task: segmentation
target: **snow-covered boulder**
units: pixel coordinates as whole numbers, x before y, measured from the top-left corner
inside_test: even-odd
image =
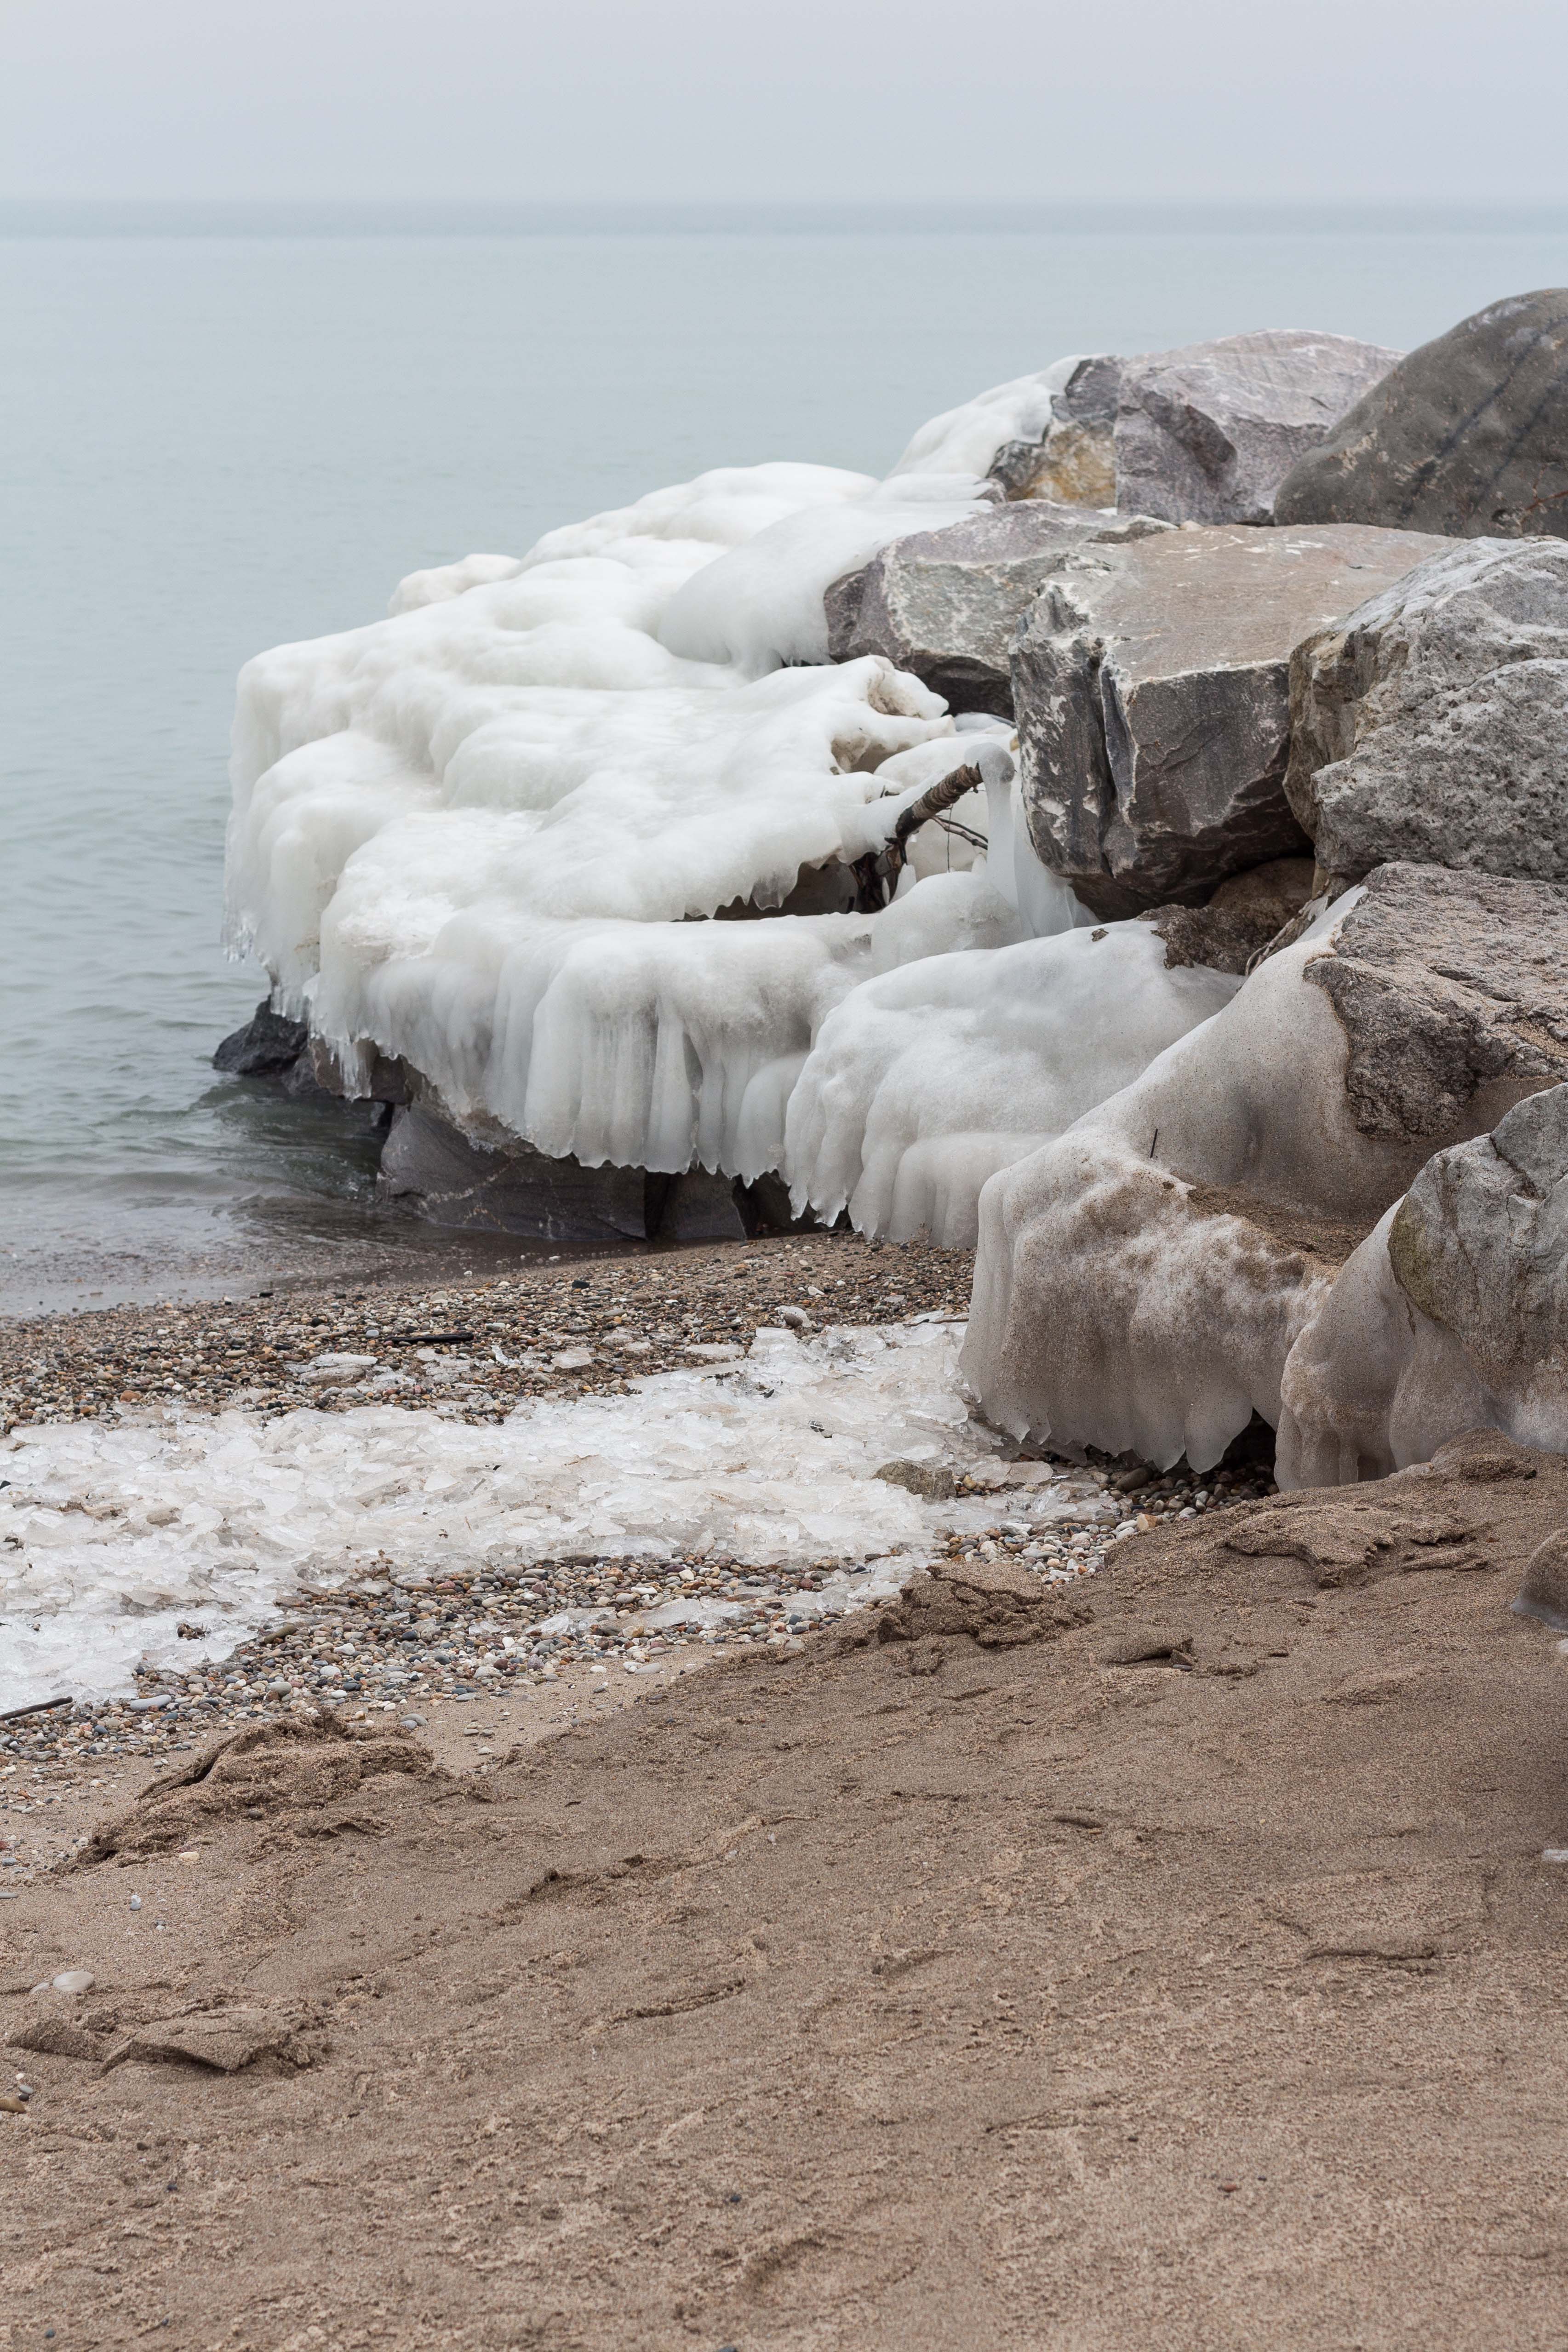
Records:
[[[1353,1255],[1288,1357],[1282,1379],[1278,1469],[1283,1486],[1324,1486],[1375,1477],[1431,1457],[1440,1446],[1470,1428],[1495,1426],[1523,1445],[1568,1452],[1568,1084],[1532,1095],[1512,1108],[1491,1133],[1435,1155]]]
[[[1124,361],[1120,372],[1114,433],[1116,504],[1124,511],[1150,514],[1175,522],[1266,524],[1273,520],[1277,488],[1301,458],[1320,446],[1339,421],[1399,360],[1398,352],[1331,334],[1292,329],[1250,332]]]
[[[1291,665],[1292,742],[1284,787],[1297,817],[1313,841],[1323,878],[1336,889],[1388,860],[1405,859],[1543,880],[1568,879],[1568,548],[1553,541],[1469,540],[1430,560],[1351,614],[1343,625],[1312,635],[1295,649]]]
[[[1568,289],[1552,288],[1504,299],[1411,352],[1349,408],[1320,446],[1301,458],[1279,488],[1275,519],[1293,524],[1358,520],[1452,536],[1568,535]]]
[[[1369,594],[1392,584],[1447,543],[1405,533],[1338,525],[1307,531],[1224,527],[1165,532],[1123,544],[1082,547],[1053,572],[1020,628],[1013,659],[1014,693],[1029,829],[1039,857],[1100,915],[1117,918],[1164,901],[1203,899],[1228,875],[1306,850],[1308,842],[1283,791],[1290,728],[1289,683],[1291,649],[1306,636],[1342,625]]]
[[[826,597],[828,652],[835,662],[879,654],[944,698],[952,709],[1014,716],[1011,649],[1018,624],[1063,558],[1076,548],[1100,542],[1121,544],[1168,528],[1142,517],[1119,516],[1040,498],[990,509],[939,531],[921,532],[888,544],[867,566],[832,583]]]

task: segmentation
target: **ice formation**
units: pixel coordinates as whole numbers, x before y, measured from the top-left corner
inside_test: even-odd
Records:
[[[930,1504],[872,1475],[891,1456],[962,1466],[992,1458],[996,1443],[969,1421],[953,1381],[960,1332],[949,1323],[931,1321],[809,1337],[766,1328],[735,1364],[642,1377],[627,1395],[530,1402],[499,1426],[469,1424],[381,1402],[328,1414],[307,1408],[268,1421],[237,1409],[212,1417],[175,1412],[118,1425],[90,1420],[18,1429],[0,1444],[5,1486],[0,1496],[0,1707],[68,1692],[97,1697],[128,1690],[136,1660],[185,1665],[229,1652],[296,1586],[380,1572],[416,1579],[478,1563],[521,1563],[579,1549],[659,1558],[707,1543],[749,1563],[883,1557],[895,1579],[919,1564],[945,1528],[978,1528],[995,1516],[994,1501]],[[198,1614],[210,1630],[205,1644],[176,1638],[176,1622]]]
[[[1023,941],[984,956],[949,953],[916,961],[852,990],[825,1019],[788,1107],[785,1165],[797,1199],[832,1218],[847,1203],[856,1227],[902,1240],[926,1231],[945,1246],[970,1246],[976,1241],[979,1192],[993,1172],[1032,1153],[1139,1076],[1162,1051],[1229,1002],[1241,982],[1201,966],[1166,969],[1164,942],[1144,923],[1129,922]]]
[[[1210,1466],[1256,1412],[1277,1426],[1285,1360],[1330,1286],[1325,1270],[1289,1241],[1271,1239],[1245,1212],[1253,1198],[1369,1226],[1408,1181],[1422,1152],[1367,1135],[1355,1125],[1344,1083],[1347,1042],[1325,992],[1303,982],[1307,962],[1326,949],[1360,895],[1352,891],[1321,915],[1299,942],[1265,961],[1223,1009],[1157,1055],[1142,1074],[1047,1147],[993,1177],[981,1198],[979,1248],[964,1373],[997,1423],[1170,1464],[1184,1453],[1195,1469]]]
[[[1038,427],[1073,361],[988,393],[922,429],[886,481],[809,465],[720,469],[546,536],[522,559],[488,553],[408,576],[379,624],[258,656],[242,672],[235,729],[227,880],[229,942],[267,965],[278,1006],[305,1014],[351,1093],[365,1088],[377,1055],[401,1059],[426,1082],[443,1113],[482,1142],[519,1137],[546,1153],[673,1173],[696,1165],[748,1179],[783,1166],[789,1097],[823,1024],[849,994],[913,961],[1049,939],[1084,917],[1030,850],[1000,720],[958,712],[881,658],[827,662],[824,590],[893,539],[964,518],[997,494],[981,477],[999,446]],[[985,792],[916,835],[891,905],[853,868],[883,851],[905,806],[955,763],[979,759]],[[1154,983],[1125,1038],[1166,1043],[1194,987]],[[1088,1099],[1064,1080],[1036,1134]],[[1028,987],[1056,985],[1057,963],[1003,967]],[[1081,1028],[1087,1010],[1068,979],[1060,1016]],[[855,1149],[847,1134],[823,1159],[824,1180]],[[973,1181],[958,1184],[957,1226],[973,1216]],[[1136,1052],[1122,1040],[1105,1067],[1128,1076]],[[1017,1067],[1017,1045],[997,1055],[998,1084]],[[937,998],[955,1004],[964,988],[944,980]],[[1049,1034],[1049,1008],[1020,1016]],[[917,1173],[905,1191],[937,1199]]]

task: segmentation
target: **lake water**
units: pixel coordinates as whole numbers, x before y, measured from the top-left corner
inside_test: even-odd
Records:
[[[374,1154],[359,1114],[308,1113],[209,1069],[212,1045],[255,1004],[261,975],[226,963],[218,949],[227,734],[235,671],[253,650],[374,618],[402,573],[479,549],[520,554],[542,530],[711,466],[788,456],[882,472],[925,416],[1070,350],[1147,350],[1262,325],[1311,325],[1409,347],[1500,294],[1568,280],[1568,216],[1078,215],[908,221],[754,216],[736,224],[532,215],[28,213],[0,207],[0,499],[5,560],[0,569],[0,1309],[227,1289],[376,1258],[475,1255],[377,1214],[369,1199]]]

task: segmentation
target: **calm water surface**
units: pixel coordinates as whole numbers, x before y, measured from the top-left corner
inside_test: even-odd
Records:
[[[106,219],[0,215],[0,504],[5,560],[0,569],[0,1310],[247,1286],[273,1276],[456,1252],[376,1213],[369,1201],[374,1153],[361,1116],[303,1111],[209,1069],[212,1045],[254,1005],[261,975],[226,963],[217,946],[232,679],[251,651],[374,618],[402,573],[479,549],[521,553],[542,530],[713,465],[793,457],[882,472],[926,415],[1073,349],[1140,351],[1263,325],[1316,325],[1407,348],[1500,294],[1568,280],[1568,219],[1072,221],[1020,227],[752,225],[741,231],[382,225],[293,220],[287,235],[190,215],[177,235]]]

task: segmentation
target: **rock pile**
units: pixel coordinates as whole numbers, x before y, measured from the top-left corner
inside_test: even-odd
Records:
[[[751,638],[744,695],[770,709],[819,677],[822,647],[862,699],[834,722],[827,774],[854,815],[806,839],[734,901],[689,900],[658,969],[707,973],[676,1049],[658,1019],[556,1057],[552,1082],[567,1109],[612,1070],[678,1134],[726,1139],[675,1177],[528,1155],[464,1118],[365,1039],[340,1047],[392,1116],[383,1188],[452,1221],[546,1234],[719,1236],[816,1214],[876,1234],[978,1245],[965,1372],[982,1411],[1022,1438],[1205,1468],[1257,1417],[1278,1429],[1287,1477],[1351,1481],[1415,1461],[1474,1421],[1542,1445],[1568,1444],[1559,1095],[1568,1066],[1568,289],[1501,300],[1409,355],[1323,333],[1270,330],[1155,353],[1074,356],[932,420],[844,530],[797,517],[700,572],[680,596],[718,613],[721,583],[767,611],[810,541],[812,626]],[[224,1050],[234,1069],[275,1069],[292,1040],[271,1020]],[[491,1060],[533,1066],[521,1013]]]

